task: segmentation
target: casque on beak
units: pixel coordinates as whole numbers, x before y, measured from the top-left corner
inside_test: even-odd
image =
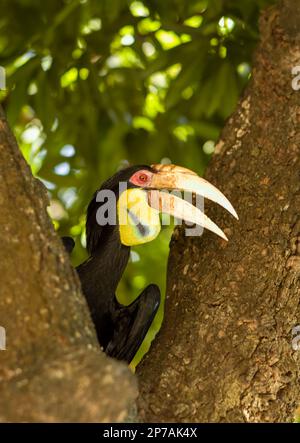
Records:
[[[158,164],[150,166],[156,172],[152,177],[150,188],[148,202],[150,206],[162,212],[167,213],[186,222],[197,224],[215,233],[225,240],[228,240],[223,231],[198,208],[194,206],[190,203],[174,195],[159,191],[158,189],[186,191],[206,198],[219,204],[229,212],[238,220],[238,215],[229,200],[214,186],[189,169],[174,165],[166,165]]]

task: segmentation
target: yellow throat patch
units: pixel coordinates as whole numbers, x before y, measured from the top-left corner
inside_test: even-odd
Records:
[[[138,188],[129,189],[121,193],[117,206],[120,237],[121,243],[127,246],[133,246],[146,243],[151,241],[157,237],[161,229],[159,213],[156,209],[151,208],[148,204],[148,199],[147,192]]]

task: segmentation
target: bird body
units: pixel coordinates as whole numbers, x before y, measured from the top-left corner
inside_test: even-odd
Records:
[[[154,283],[146,287],[133,303],[128,306],[121,305],[115,296],[117,287],[128,262],[130,254],[130,247],[151,241],[159,234],[161,227],[158,213],[163,212],[179,217],[188,222],[197,223],[214,232],[226,240],[226,236],[221,229],[205,216],[203,212],[189,203],[179,198],[160,191],[166,188],[184,190],[205,196],[220,204],[237,217],[233,207],[223,194],[212,185],[187,169],[172,165],[158,165],[150,166],[143,165],[130,167],[118,172],[104,183],[94,195],[88,207],[86,224],[87,246],[90,257],[76,268],[78,273],[100,344],[108,355],[130,363],[149,329],[160,304],[160,290]],[[65,237],[63,241],[68,252],[72,249],[72,239]],[[106,214],[112,211],[112,223],[107,222]]]

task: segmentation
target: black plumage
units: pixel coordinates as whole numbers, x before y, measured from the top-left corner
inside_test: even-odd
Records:
[[[160,289],[155,285],[149,285],[130,306],[121,305],[117,300],[115,294],[118,285],[129,259],[130,247],[123,245],[120,240],[118,225],[114,226],[109,225],[101,226],[96,222],[96,214],[101,204],[96,201],[97,192],[102,189],[108,189],[113,191],[118,199],[119,187],[119,182],[126,182],[129,189],[136,186],[128,182],[130,177],[138,170],[152,170],[148,165],[130,167],[118,172],[104,183],[96,192],[88,207],[86,224],[87,246],[90,257],[83,263],[76,268],[81,282],[83,292],[86,298],[95,327],[100,344],[108,355],[130,362],[134,356],[143,340],[152,322],[160,303]],[[71,241],[63,240],[68,251]]]
[[[129,259],[130,247],[125,245],[137,245],[153,240],[159,233],[161,228],[158,211],[180,218],[190,224],[198,224],[213,232],[226,241],[228,240],[224,232],[211,220],[205,215],[202,209],[175,195],[163,191],[167,190],[183,191],[207,198],[219,204],[238,219],[238,215],[230,202],[216,187],[187,168],[169,164],[159,164],[150,166],[143,165],[130,167],[120,171],[104,183],[94,196],[88,207],[86,224],[87,248],[91,256],[77,268],[83,291],[86,297],[96,329],[100,343],[107,354],[130,363],[145,336],[157,311],[160,301],[160,291],[156,285],[149,285],[131,305],[123,306],[116,300],[115,293],[119,282]],[[113,200],[115,221],[117,212],[121,223],[99,224],[97,220],[98,211],[105,217],[106,212],[111,216],[111,200]],[[109,198],[101,202],[98,194],[100,190],[113,191]],[[66,250],[72,249],[72,241],[63,239]],[[126,187],[119,188],[120,182],[126,182]],[[117,209],[114,205],[118,199]],[[125,213],[125,223],[122,221]],[[139,188],[134,190],[128,188]]]

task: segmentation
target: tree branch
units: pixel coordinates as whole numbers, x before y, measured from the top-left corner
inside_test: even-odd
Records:
[[[209,214],[220,227],[227,226],[228,244],[206,232],[202,238],[185,238],[178,229],[172,239],[169,264],[165,321],[160,334],[139,370],[140,390],[139,408],[142,419],[149,421],[185,421],[189,422],[206,421],[268,421],[272,422],[291,421],[300,400],[299,372],[300,354],[292,349],[292,330],[300,321],[299,295],[300,257],[300,189],[299,180],[300,160],[299,149],[300,93],[292,89],[291,68],[300,63],[300,55],[298,42],[300,21],[297,13],[297,35],[281,26],[287,20],[285,6],[271,8],[261,17],[261,42],[257,51],[252,81],[237,109],[226,125],[206,177],[226,194],[233,203],[240,216],[240,223],[234,222],[220,208],[209,206]]]
[[[136,388],[133,376],[125,365],[108,358],[100,351],[84,298],[81,293],[79,281],[46,213],[48,202],[46,191],[42,184],[31,176],[30,168],[26,164],[9,129],[2,110],[0,109],[0,242],[0,273],[1,277],[0,298],[0,325],[6,329],[7,349],[0,352],[0,421],[93,421],[125,421],[136,395]]]

